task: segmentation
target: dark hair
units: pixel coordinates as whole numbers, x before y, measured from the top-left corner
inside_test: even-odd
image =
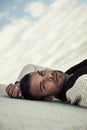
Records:
[[[36,97],[31,94],[30,89],[31,85],[30,87],[30,79],[31,75],[30,74],[26,74],[20,81],[20,87],[22,94],[25,99],[36,100],[44,100],[43,97],[39,99],[39,97]]]
[[[25,99],[31,99],[32,100],[34,98],[32,94],[30,92],[30,86],[31,88],[30,83],[30,74],[26,74],[20,81],[20,87],[22,94]]]

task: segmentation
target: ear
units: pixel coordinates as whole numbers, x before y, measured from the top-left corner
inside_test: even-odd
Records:
[[[51,101],[56,97],[52,96],[48,96],[43,100],[47,101]]]

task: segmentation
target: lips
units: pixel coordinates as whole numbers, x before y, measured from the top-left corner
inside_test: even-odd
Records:
[[[56,83],[57,82],[58,84],[59,78],[58,73],[55,71],[53,73],[53,77]]]

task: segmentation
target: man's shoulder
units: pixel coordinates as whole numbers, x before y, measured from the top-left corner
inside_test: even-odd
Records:
[[[87,70],[87,59],[86,59],[81,62],[75,65],[68,69],[65,73],[70,74],[74,73],[78,71],[79,71],[85,67],[85,70]]]
[[[87,84],[87,74],[82,74],[84,75],[79,76],[77,80],[76,81],[76,82],[80,82],[81,83],[86,82]]]
[[[21,81],[19,80],[25,75],[29,73],[39,71],[37,70],[41,71],[39,70],[44,70],[45,68],[45,67],[33,64],[27,64],[23,69],[19,75],[17,79],[17,81]]]

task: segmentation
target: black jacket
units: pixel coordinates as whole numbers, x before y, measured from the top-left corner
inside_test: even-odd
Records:
[[[66,96],[66,91],[72,87],[77,79],[79,77],[84,74],[87,74],[87,59],[85,59],[85,60],[78,64],[72,67],[65,72],[67,74],[73,74],[67,82],[63,85],[61,90],[57,97],[59,99],[63,101],[67,101]]]

